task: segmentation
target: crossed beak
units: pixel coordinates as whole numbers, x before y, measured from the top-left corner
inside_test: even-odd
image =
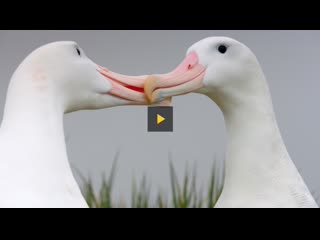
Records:
[[[155,103],[160,102],[167,98],[174,96],[186,94],[197,90],[203,87],[203,80],[205,75],[206,67],[200,64],[198,56],[196,52],[191,52],[181,63],[176,69],[169,73],[165,74],[157,75],[153,75],[146,78],[144,87],[144,91],[150,103]]]
[[[182,95],[200,89],[203,85],[203,79],[207,68],[200,64],[196,52],[191,52],[181,63],[176,69],[171,72],[166,74],[155,75],[127,76],[113,72],[108,69],[98,65],[98,72],[111,82],[112,88],[108,94],[127,101],[132,104],[143,105],[154,104],[163,105],[167,105],[171,103],[171,97],[173,96]]]

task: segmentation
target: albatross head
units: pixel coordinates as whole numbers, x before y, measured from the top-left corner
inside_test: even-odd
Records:
[[[188,49],[186,58],[182,62],[175,70],[167,74],[150,76],[146,81],[145,86],[145,92],[151,102],[156,102],[168,97],[186,94],[186,93],[195,92],[205,94],[211,97],[218,105],[233,99],[237,96],[246,95],[251,92],[254,85],[252,81],[256,81],[256,77],[261,74],[259,64],[254,54],[243,44],[233,39],[225,37],[210,37],[197,42]]]
[[[25,78],[32,79],[31,83],[36,91],[40,92],[48,91],[53,92],[57,99],[62,102],[65,112],[70,112],[85,109],[98,109],[122,105],[141,105],[147,103],[143,88],[145,77],[130,77],[114,73],[109,70],[98,65],[88,58],[82,48],[76,42],[54,42],[37,49],[27,57],[14,74],[19,75],[23,74]]]

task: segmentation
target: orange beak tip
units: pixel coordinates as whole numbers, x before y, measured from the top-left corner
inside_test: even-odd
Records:
[[[152,97],[153,92],[156,87],[155,85],[156,81],[156,77],[152,75],[151,75],[147,77],[145,81],[144,88],[145,93],[150,104],[151,103],[153,102],[153,95]]]

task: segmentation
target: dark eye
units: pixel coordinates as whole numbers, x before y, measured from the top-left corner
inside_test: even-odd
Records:
[[[222,54],[226,53],[227,49],[228,48],[224,45],[221,45],[218,47],[218,51]]]
[[[76,49],[77,53],[80,57],[81,56],[81,52],[79,48],[77,46]]]

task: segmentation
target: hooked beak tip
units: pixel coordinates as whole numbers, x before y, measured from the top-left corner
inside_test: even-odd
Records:
[[[150,104],[154,102],[155,99],[153,99],[153,93],[156,88],[156,81],[157,77],[153,75],[151,75],[147,77],[145,81],[144,88],[145,93],[148,101]]]

